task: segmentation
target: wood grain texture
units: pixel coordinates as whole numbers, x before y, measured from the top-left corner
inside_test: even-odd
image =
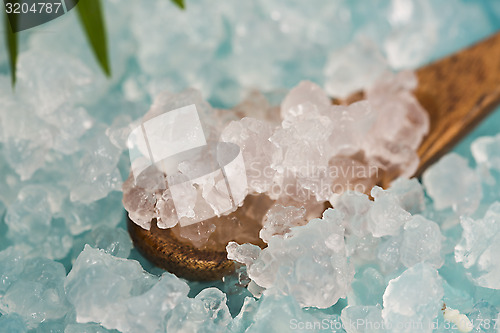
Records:
[[[145,257],[157,266],[186,279],[208,281],[220,279],[224,276],[234,271],[234,263],[227,259],[227,255],[225,251],[218,251],[200,250],[191,245],[179,241],[169,229],[159,229],[156,224],[156,220],[153,220],[151,230],[147,230],[143,229],[130,220],[127,215],[128,229],[135,246]]]
[[[466,135],[500,103],[500,32],[487,39],[459,52],[417,70],[418,82],[418,87],[415,94],[422,106],[430,113],[430,132],[424,139],[418,151],[421,161],[415,176],[420,176],[428,167],[448,151]]]

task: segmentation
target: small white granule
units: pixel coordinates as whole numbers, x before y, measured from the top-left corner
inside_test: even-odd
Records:
[[[445,304],[443,312],[443,316],[445,320],[451,322],[456,325],[457,329],[461,332],[467,333],[472,331],[473,327],[472,323],[466,315],[462,314],[457,310],[449,308],[447,308]]]

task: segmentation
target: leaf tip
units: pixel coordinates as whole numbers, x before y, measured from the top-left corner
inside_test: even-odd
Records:
[[[184,0],[171,0],[174,4],[178,6],[180,9],[185,10],[185,4]]]

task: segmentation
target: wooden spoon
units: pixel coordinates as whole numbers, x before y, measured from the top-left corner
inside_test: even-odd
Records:
[[[415,92],[416,97],[430,115],[430,132],[424,139],[418,151],[420,158],[420,164],[415,176],[421,176],[422,172],[449,150],[466,135],[500,103],[500,32],[489,38],[463,50],[421,68],[417,70],[418,86]],[[143,255],[157,265],[182,277],[195,280],[211,280],[220,279],[234,269],[233,261],[226,259],[226,251],[200,250],[178,240],[171,231],[157,228],[154,222],[150,231],[141,228],[127,218],[129,231],[135,245]],[[350,100],[359,99],[360,94],[355,94]]]

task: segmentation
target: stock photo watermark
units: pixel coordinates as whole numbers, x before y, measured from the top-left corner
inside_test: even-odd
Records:
[[[399,322],[396,324],[387,323],[383,320],[371,320],[364,318],[359,318],[354,321],[349,321],[345,323],[339,320],[334,320],[326,319],[315,321],[303,321],[296,319],[290,319],[289,324],[290,331],[298,330],[302,331],[307,330],[315,331],[320,330],[330,330],[333,332],[343,329],[343,330],[354,331],[392,330],[396,329],[401,331],[412,330],[427,331],[442,328],[449,330],[457,330],[466,327],[469,329],[483,329],[488,330],[492,329],[496,330],[500,327],[498,319],[486,319],[480,318],[473,320],[468,319],[464,322],[455,323],[445,320],[436,319],[428,322],[414,321]]]
[[[22,31],[44,24],[57,18],[65,14],[72,9],[78,4],[79,0],[4,0],[4,7],[11,30],[14,33]]]

